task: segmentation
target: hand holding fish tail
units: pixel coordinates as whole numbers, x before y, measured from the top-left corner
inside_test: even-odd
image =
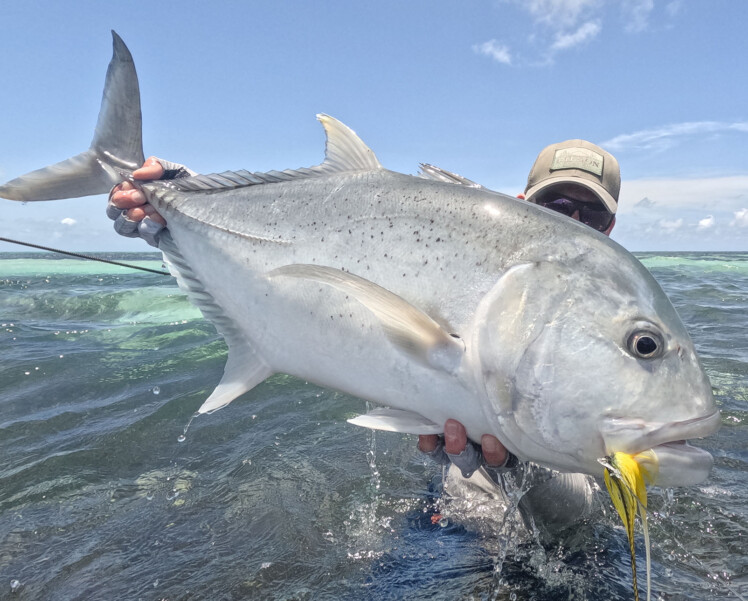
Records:
[[[141,237],[153,246],[158,246],[157,237],[160,232],[166,225],[166,221],[147,200],[141,189],[131,182],[127,181],[113,187],[110,193],[107,214],[114,222],[114,229],[118,234],[128,237]],[[154,157],[150,157],[144,162],[142,167],[132,172],[135,180],[145,181],[161,179],[172,179],[194,175],[192,171],[182,165]]]

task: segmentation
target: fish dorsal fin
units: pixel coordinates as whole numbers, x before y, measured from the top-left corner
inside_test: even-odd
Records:
[[[463,185],[468,187],[479,188],[483,188],[483,186],[469,179],[441,168],[425,163],[421,163],[420,166],[419,177],[436,181]]]
[[[288,277],[320,282],[342,291],[354,298],[372,312],[379,320],[387,337],[397,348],[431,368],[452,373],[458,369],[465,353],[465,344],[458,336],[451,334],[425,313],[394,293],[366,279],[332,267],[304,264],[292,264],[269,271],[268,277]]]
[[[356,135],[354,131],[338,120],[325,114],[320,114],[316,116],[324,128],[327,136],[326,143],[325,160],[319,165],[307,168],[289,169],[281,171],[255,172],[244,170],[223,172],[219,174],[204,174],[172,180],[168,186],[181,191],[200,191],[232,189],[254,185],[276,183],[322,176],[337,172],[367,171],[383,169],[372,150]]]
[[[317,118],[323,126],[327,135],[326,148],[326,157],[322,166],[326,166],[334,171],[364,171],[382,169],[381,165],[373,152],[356,134],[353,130],[338,120],[326,114],[318,114]]]

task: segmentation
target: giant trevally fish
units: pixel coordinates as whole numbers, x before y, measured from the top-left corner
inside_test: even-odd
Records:
[[[386,170],[353,131],[329,116],[319,115],[327,136],[325,160],[315,167],[264,173],[236,171],[142,184],[147,199],[168,221],[158,245],[178,283],[226,340],[229,351],[223,379],[198,411],[211,413],[280,371],[374,402],[379,408],[350,421],[361,426],[411,433],[439,433],[448,417],[462,421],[473,441],[492,433],[521,459],[561,470],[603,476],[600,458],[616,452],[634,454],[652,451],[660,468],[654,483],[683,486],[705,480],[713,461],[709,453],[686,444],[685,439],[710,435],[721,423],[709,382],[686,330],[664,292],[645,268],[621,246],[581,223],[430,167],[417,177]],[[23,201],[46,200],[105,193],[143,163],[139,86],[132,58],[123,41],[114,33],[114,54],[108,69],[100,114],[90,149],[72,158],[20,177],[0,187],[1,197]]]

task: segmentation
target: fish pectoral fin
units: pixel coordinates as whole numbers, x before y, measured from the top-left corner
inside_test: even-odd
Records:
[[[367,413],[348,420],[351,424],[372,429],[411,434],[439,434],[443,432],[443,425],[439,425],[419,414],[414,412],[389,408],[377,408]]]
[[[212,393],[204,402],[198,410],[198,414],[211,413],[227,405],[236,398],[258,385],[274,373],[257,355],[254,350],[248,344],[229,345],[229,354],[222,379]]]
[[[319,282],[333,287],[353,297],[373,313],[379,320],[388,339],[399,349],[429,367],[451,373],[458,368],[465,353],[465,345],[460,337],[449,333],[425,313],[394,293],[370,281],[350,273],[331,267],[303,264],[292,264],[275,269],[268,273],[268,277],[288,277]]]

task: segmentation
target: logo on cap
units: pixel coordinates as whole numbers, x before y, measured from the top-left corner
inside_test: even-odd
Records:
[[[550,168],[550,171],[568,169],[578,169],[586,171],[599,177],[602,176],[604,159],[602,155],[586,148],[575,147],[560,149],[555,151],[554,158]]]

